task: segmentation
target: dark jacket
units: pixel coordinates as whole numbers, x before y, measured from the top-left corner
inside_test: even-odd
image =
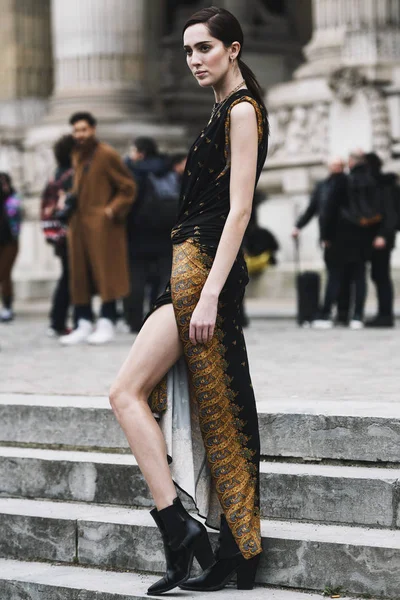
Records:
[[[342,174],[330,174],[327,178],[317,183],[311,196],[309,204],[304,213],[297,219],[296,226],[299,230],[303,228],[311,221],[313,217],[318,216],[319,220],[320,234],[322,240],[321,229],[321,218],[326,200],[329,195],[331,190],[335,187],[337,178],[342,177]]]
[[[170,227],[160,233],[160,231],[155,232],[150,230],[143,231],[143,229],[135,225],[135,213],[140,207],[146,192],[146,187],[147,177],[150,173],[156,176],[161,176],[169,172],[170,168],[170,164],[167,157],[161,155],[134,162],[127,156],[125,163],[132,175],[137,185],[137,198],[127,219],[127,229],[130,252],[136,255],[159,255],[168,252],[172,253],[171,232]]]
[[[349,184],[349,178],[355,170],[357,177],[361,176],[361,172],[365,169],[363,165],[359,165],[348,176],[344,174],[336,175],[328,192],[326,198],[320,217],[321,237],[322,240],[329,242],[330,246],[325,255],[326,260],[332,264],[344,264],[362,262],[367,261],[372,251],[372,247],[369,228],[362,227],[351,222],[344,216],[350,205]]]
[[[304,228],[315,216],[319,216],[321,209],[322,203],[325,197],[324,191],[329,177],[327,179],[317,183],[312,193],[309,204],[305,211],[298,218],[296,222],[296,227],[300,229]]]
[[[17,242],[19,237],[22,218],[22,212],[21,201],[17,194],[14,191],[6,197],[0,195],[0,244],[2,246]]]
[[[384,237],[387,243],[387,248],[391,250],[394,248],[397,228],[398,227],[400,207],[400,190],[399,181],[397,175],[393,173],[379,173],[376,178],[381,193],[381,197],[383,218],[381,222],[372,231],[373,238],[379,236]]]

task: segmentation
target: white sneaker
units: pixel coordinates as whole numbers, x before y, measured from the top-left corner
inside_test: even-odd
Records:
[[[313,321],[311,325],[313,329],[317,329],[324,330],[332,329],[334,325],[332,320],[330,319],[318,319]]]
[[[127,334],[131,332],[130,327],[124,320],[118,320],[115,326],[115,331],[118,333]]]
[[[85,319],[79,319],[77,328],[69,334],[64,336],[60,336],[59,340],[62,345],[74,345],[83,343],[87,341],[89,337],[93,330],[93,326],[91,322]]]
[[[96,329],[87,339],[88,344],[98,345],[107,343],[113,340],[115,336],[115,326],[111,320],[104,318],[100,318],[97,323]]]
[[[352,320],[351,320],[349,325],[350,329],[355,330],[360,330],[364,328],[364,323],[360,320],[354,319]]]
[[[0,321],[3,322],[9,322],[13,320],[14,316],[13,312],[12,310],[7,308],[3,308],[0,313]]]

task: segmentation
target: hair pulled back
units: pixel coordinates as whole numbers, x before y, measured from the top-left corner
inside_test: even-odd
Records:
[[[183,34],[189,26],[200,24],[204,24],[208,29],[211,36],[221,41],[227,48],[234,42],[239,42],[241,47],[238,56],[238,65],[244,79],[247,87],[253,95],[256,100],[265,108],[263,97],[263,91],[254,74],[245,62],[241,58],[244,41],[244,35],[240,23],[232,13],[225,9],[213,6],[199,10],[184,24]]]

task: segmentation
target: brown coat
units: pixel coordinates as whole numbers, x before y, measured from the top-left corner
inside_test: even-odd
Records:
[[[85,152],[76,153],[74,157],[74,191],[78,196],[77,208],[70,221],[68,236],[68,244],[70,263],[70,276],[72,303],[78,305],[90,303],[92,295],[99,294],[103,302],[122,298],[130,292],[126,232],[124,220],[134,199],[136,186],[129,172],[118,153],[111,147],[103,143],[98,143]],[[104,212],[109,205],[113,210],[114,218],[110,219]]]

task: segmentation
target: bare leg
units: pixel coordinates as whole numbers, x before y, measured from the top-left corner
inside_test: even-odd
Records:
[[[146,480],[158,510],[171,505],[177,494],[170,472],[167,460],[167,452],[164,437],[148,405],[148,397],[156,385],[180,357],[182,353],[182,349],[172,305],[166,305],[161,307],[146,321],[118,375],[110,393],[110,404],[126,436],[131,449]]]

